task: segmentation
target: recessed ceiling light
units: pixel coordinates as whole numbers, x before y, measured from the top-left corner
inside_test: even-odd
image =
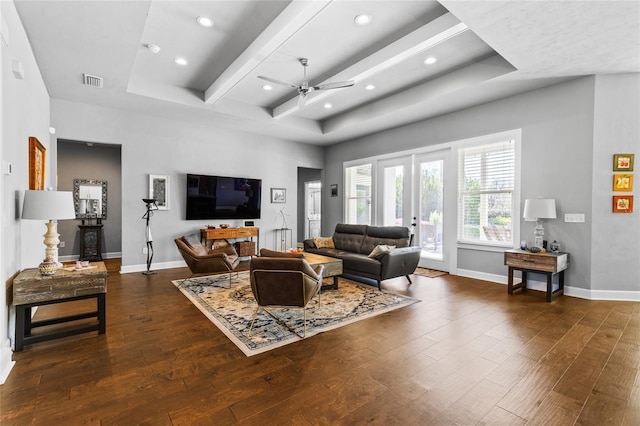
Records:
[[[372,19],[371,15],[365,14],[359,14],[354,18],[354,22],[358,25],[367,25],[371,23]]]
[[[266,84],[262,86],[263,90],[268,91],[272,90],[274,88],[270,85]]]
[[[429,57],[425,59],[424,63],[428,65],[435,64],[438,60],[437,58],[433,57]]]
[[[179,57],[178,57],[174,59],[175,63],[182,66],[186,66],[188,63],[188,62],[185,58]]]
[[[196,20],[198,23],[200,25],[207,28],[210,28],[214,26],[214,21],[211,19],[207,17],[203,16],[199,16]]]
[[[371,84],[369,84],[365,86],[365,90],[373,90],[375,89],[375,85]]]
[[[324,106],[325,109],[330,109],[332,108],[332,104],[330,103],[325,103]]]
[[[151,44],[147,44],[146,46],[148,50],[155,54],[159,52],[161,49],[159,46]]]

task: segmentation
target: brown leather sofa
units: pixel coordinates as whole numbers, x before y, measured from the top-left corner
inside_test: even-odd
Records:
[[[322,255],[343,259],[343,274],[359,276],[376,280],[379,290],[381,281],[405,275],[410,284],[411,282],[409,275],[413,273],[418,265],[420,257],[420,247],[410,246],[411,236],[408,228],[399,226],[376,226],[345,224],[337,224],[332,238],[334,247],[317,248],[314,239],[308,239],[303,242],[305,251]],[[378,245],[396,247],[371,258],[372,252]]]

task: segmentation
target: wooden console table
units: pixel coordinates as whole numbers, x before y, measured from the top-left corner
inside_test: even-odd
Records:
[[[40,274],[37,268],[25,269],[13,280],[13,303],[16,309],[15,352],[23,350],[24,345],[73,335],[93,331],[103,335],[106,331],[106,306],[107,272],[103,262],[94,262],[88,268],[76,271],[71,267],[60,268],[53,276],[44,276]],[[81,300],[95,297],[97,305],[96,311],[32,322],[32,307]],[[97,318],[97,324],[79,325],[73,328],[67,328],[63,330],[31,335],[33,328],[79,320],[93,317]]]
[[[509,267],[508,276],[508,294],[513,294],[514,290],[520,289],[524,292],[527,288],[527,272],[545,274],[547,279],[546,301],[551,302],[552,296],[563,292],[564,288],[564,272],[567,268],[569,263],[569,253],[533,253],[523,250],[509,250],[504,253],[504,264]],[[520,284],[513,285],[513,274],[514,270],[520,270],[522,273],[522,280]],[[554,274],[559,274],[559,288],[553,292],[552,282],[552,278]]]
[[[209,241],[217,239],[243,239],[250,238],[252,242],[254,237],[256,237],[256,242],[257,250],[259,251],[259,227],[243,227],[233,228],[229,227],[227,228],[213,228],[215,229],[205,228],[200,230],[201,234],[201,239],[205,241],[208,245]]]

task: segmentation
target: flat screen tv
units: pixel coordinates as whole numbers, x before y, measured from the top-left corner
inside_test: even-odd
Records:
[[[202,175],[198,174],[187,174],[186,219],[191,220],[218,219],[259,219],[261,212],[261,195],[262,181],[258,179]]]

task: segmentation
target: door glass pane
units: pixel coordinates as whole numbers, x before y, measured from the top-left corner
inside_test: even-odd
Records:
[[[420,210],[419,214],[420,219],[419,244],[422,248],[422,255],[437,259],[442,259],[443,213],[443,160],[435,160],[420,163]]]
[[[384,179],[383,186],[384,190],[383,199],[383,226],[403,226],[403,193],[404,183],[403,166],[394,166],[384,168]]]

